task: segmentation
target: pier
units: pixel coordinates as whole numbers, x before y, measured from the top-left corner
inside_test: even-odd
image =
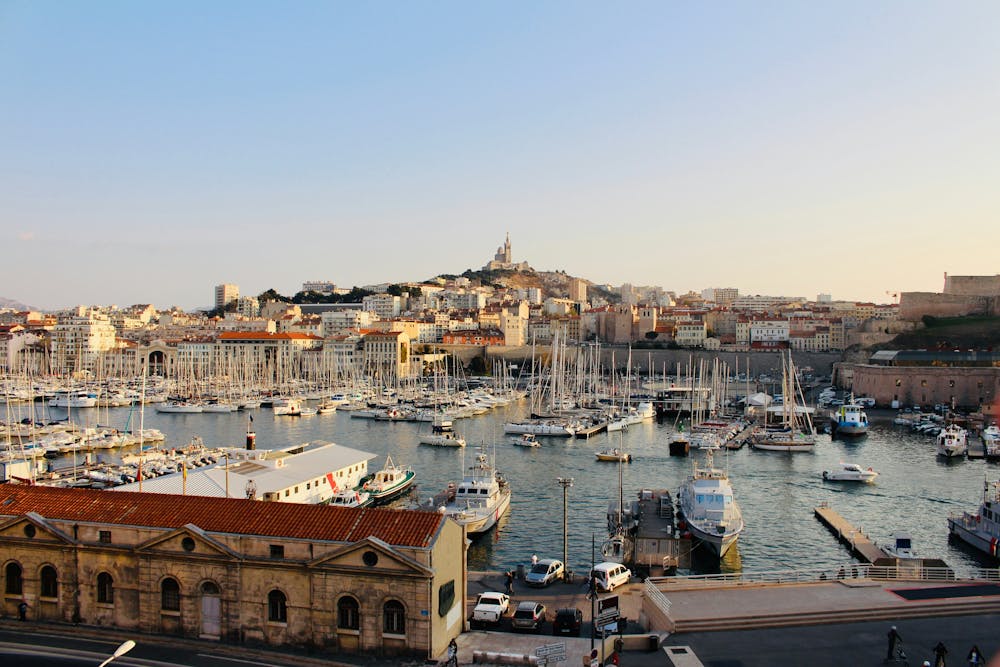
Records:
[[[606,430],[608,425],[607,420],[588,427],[575,429],[574,436],[577,438],[582,438],[586,439],[593,435],[597,434]]]
[[[814,509],[815,515],[838,539],[842,543],[850,547],[853,554],[869,564],[875,564],[878,560],[887,558],[886,554],[879,548],[862,532],[860,527],[853,526],[836,511],[825,504]]]

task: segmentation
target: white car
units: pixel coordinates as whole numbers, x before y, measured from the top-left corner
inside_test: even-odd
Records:
[[[629,582],[631,575],[631,571],[621,564],[613,562],[603,562],[594,566],[590,574],[591,578],[596,580],[597,591],[606,592],[612,591],[617,587]]]
[[[510,600],[508,594],[497,592],[484,592],[479,595],[473,611],[472,624],[493,624],[497,623],[508,613]]]
[[[532,566],[530,570],[525,576],[525,582],[532,586],[543,587],[563,578],[564,572],[564,565],[561,560],[551,559],[542,559]]]

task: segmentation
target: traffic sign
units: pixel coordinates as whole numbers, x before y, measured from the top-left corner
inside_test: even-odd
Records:
[[[598,601],[598,612],[602,613],[612,608],[616,610],[619,608],[619,598],[618,594],[613,596],[609,596]]]
[[[614,608],[601,613],[597,616],[594,622],[595,626],[600,627],[611,624],[620,618],[619,609]]]
[[[554,660],[556,655],[562,654],[561,655],[565,656],[566,650],[566,642],[560,642],[558,643],[548,644],[535,648],[535,655],[539,657],[548,657]]]

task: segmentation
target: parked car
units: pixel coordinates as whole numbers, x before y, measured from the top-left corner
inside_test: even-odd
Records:
[[[539,631],[544,623],[545,619],[545,606],[540,603],[532,601],[524,601],[519,604],[512,617],[512,628],[516,630],[524,630]]]
[[[596,585],[599,591],[606,592],[612,591],[617,587],[628,582],[631,576],[631,572],[623,564],[612,562],[603,562],[594,566],[590,574],[591,579],[596,578]]]
[[[576,608],[563,608],[557,610],[553,622],[553,635],[568,635],[577,637],[580,636],[583,619],[583,615],[580,609]]]
[[[479,595],[473,611],[472,621],[472,625],[496,624],[508,613],[510,599],[508,595],[498,592],[484,592]]]
[[[532,586],[543,587],[563,578],[564,570],[564,565],[561,560],[551,559],[542,559],[532,566],[530,570],[525,576],[525,582]]]

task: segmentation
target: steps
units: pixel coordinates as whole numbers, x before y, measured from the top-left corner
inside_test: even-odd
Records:
[[[1000,613],[1000,600],[980,600],[956,602],[943,602],[914,605],[898,605],[857,609],[761,614],[750,617],[722,617],[701,619],[675,620],[674,633],[725,631],[858,622],[893,619],[986,614]]]

